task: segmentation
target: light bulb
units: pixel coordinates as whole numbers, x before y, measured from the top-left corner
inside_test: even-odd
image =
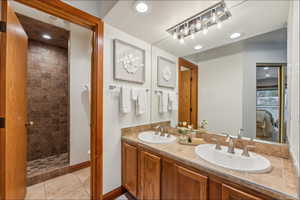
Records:
[[[174,40],[178,38],[178,35],[176,31],[174,31],[173,36],[173,38]]]
[[[215,23],[217,19],[215,11],[213,11],[212,14],[212,22]]]
[[[219,20],[217,22],[217,28],[220,29],[222,28],[222,22],[223,21]]]
[[[203,28],[203,34],[206,35],[207,35],[208,31],[208,28],[206,23]]]
[[[184,37],[182,35],[179,41],[181,44],[184,44],[185,40],[184,42]]]
[[[187,25],[184,29],[184,34],[187,35],[188,35],[189,31],[189,29]]]
[[[197,30],[200,30],[202,25],[201,22],[201,20],[197,20],[196,27]]]
[[[191,39],[195,39],[195,35],[193,31],[191,34]]]

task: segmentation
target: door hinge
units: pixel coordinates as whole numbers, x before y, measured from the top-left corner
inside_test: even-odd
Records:
[[[192,108],[190,108],[190,112],[192,112]]]
[[[6,22],[2,21],[0,21],[0,32],[4,32],[2,33],[6,32]]]
[[[1,117],[0,118],[0,128],[5,128],[5,118]]]

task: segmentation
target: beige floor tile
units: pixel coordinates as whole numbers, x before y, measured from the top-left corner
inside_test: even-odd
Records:
[[[82,183],[86,182],[86,180],[90,178],[90,173],[91,175],[90,169],[91,171],[90,167],[86,168],[85,168],[75,172],[73,174],[79,178],[79,179]]]
[[[31,186],[27,188],[27,194],[25,199],[28,200],[42,200],[46,199],[45,185],[42,183],[43,184],[39,184]]]
[[[91,188],[91,186],[90,181],[91,181],[90,177],[87,179],[86,180],[83,184],[83,186],[87,192],[89,194],[90,194]]]
[[[48,197],[47,200],[89,200],[90,198],[89,194],[87,193],[83,187],[80,187],[78,188],[65,193],[58,193],[51,197]]]
[[[72,174],[69,174],[62,176],[45,182],[45,186],[46,196],[47,199],[57,199],[54,197],[58,197],[66,195],[75,191],[78,191],[80,188],[84,190],[83,186],[79,179],[75,176]]]

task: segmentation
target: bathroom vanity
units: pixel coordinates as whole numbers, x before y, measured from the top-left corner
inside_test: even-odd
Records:
[[[202,200],[206,199],[217,200],[260,200],[283,199],[296,199],[296,188],[292,188],[293,182],[293,175],[288,174],[287,171],[293,171],[282,163],[289,162],[285,159],[274,157],[268,157],[274,169],[267,173],[255,174],[241,172],[225,169],[209,163],[200,159],[195,152],[195,147],[178,144],[177,141],[167,144],[157,144],[145,143],[138,139],[138,132],[122,136],[122,184],[132,195],[138,199],[197,199]],[[284,188],[280,185],[285,184]]]

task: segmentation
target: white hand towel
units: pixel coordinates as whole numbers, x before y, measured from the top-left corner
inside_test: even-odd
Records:
[[[173,92],[169,92],[168,95],[168,101],[169,99],[168,104],[169,102],[168,107],[168,108],[170,111],[174,111],[177,110],[178,105],[176,104],[178,104],[177,101],[177,97],[176,93],[172,91]]]
[[[160,98],[159,101],[159,112],[162,113],[166,113],[168,110],[168,93],[164,91],[162,91],[161,95],[158,97]]]
[[[120,111],[125,114],[129,113],[130,111],[131,113],[131,100],[130,95],[131,89],[127,87],[123,86],[122,86],[120,90]]]
[[[137,101],[138,99],[138,97],[140,89],[138,88],[132,88],[131,90],[131,94],[132,100]]]
[[[145,113],[147,108],[147,94],[145,89],[140,89],[138,93],[138,97],[136,109],[138,110],[136,111],[137,115],[141,115]]]

